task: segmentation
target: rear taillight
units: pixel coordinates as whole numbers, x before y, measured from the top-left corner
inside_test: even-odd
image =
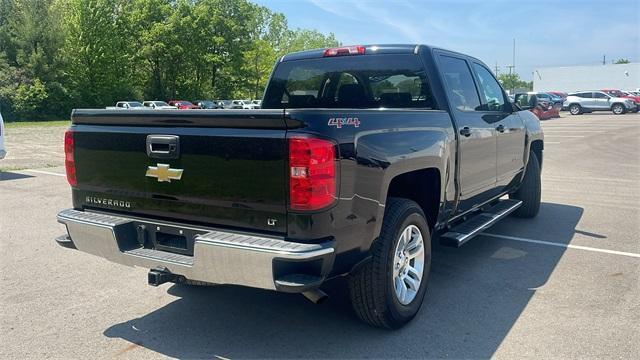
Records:
[[[348,47],[329,48],[325,50],[323,56],[326,57],[336,56],[353,55],[361,55],[365,54],[365,46],[346,46]]]
[[[77,184],[75,162],[74,147],[74,132],[71,130],[67,130],[65,133],[64,143],[65,157],[65,164],[66,174],[68,182],[71,186],[76,186]]]
[[[332,141],[299,135],[295,135],[288,138],[289,152],[289,205],[292,210],[318,210],[330,205],[335,201],[337,189],[336,172],[336,146]]]

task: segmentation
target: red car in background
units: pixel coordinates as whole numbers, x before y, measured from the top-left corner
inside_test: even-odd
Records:
[[[559,111],[561,106],[555,106],[547,93],[538,92],[529,92],[527,93],[519,93],[515,95],[515,103],[524,110],[528,110],[535,114],[540,120],[546,120],[559,117]]]
[[[200,109],[200,107],[188,101],[180,100],[172,100],[168,102],[169,105],[174,106],[178,109]]]
[[[567,93],[558,91],[547,91],[547,93],[555,95],[562,98],[564,102],[566,99],[568,95]]]
[[[612,96],[622,98],[627,98],[633,100],[637,107],[640,107],[640,96],[637,96],[620,91],[622,90],[612,89],[602,89],[600,90]]]

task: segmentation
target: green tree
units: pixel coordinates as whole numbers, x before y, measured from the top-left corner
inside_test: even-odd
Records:
[[[17,88],[15,93],[13,96],[13,101],[14,111],[18,114],[20,118],[38,118],[40,114],[39,112],[43,107],[48,96],[44,84],[39,79],[35,79],[32,85],[20,84]]]
[[[68,0],[68,10],[64,19],[64,25],[66,32],[66,41],[61,51],[65,64],[65,70],[69,76],[69,87],[77,107],[89,106],[94,107],[102,106],[113,103],[119,99],[125,99],[135,97],[133,90],[132,52],[135,48],[125,26],[123,10],[127,0]]]
[[[66,90],[61,83],[61,73],[58,61],[58,52],[64,41],[64,36],[61,32],[61,14],[54,0],[1,0],[0,5],[0,61],[2,69],[0,79],[0,104],[8,117],[26,117],[24,111],[31,113],[36,112],[44,117],[55,115],[60,112],[66,99]],[[36,105],[40,107],[36,111],[30,107],[35,104],[31,99],[20,100],[16,98],[15,94],[28,94],[26,90],[34,86],[38,80],[36,88],[42,86],[47,96]],[[13,104],[18,100],[20,104]]]
[[[246,0],[0,0],[0,108],[6,119],[23,119],[36,117],[67,116],[73,107],[102,107],[123,99],[222,98],[260,98],[275,61],[284,53],[339,45],[334,35],[305,29],[290,29],[285,16]]]
[[[532,82],[528,82],[521,80],[517,72],[512,74],[499,74],[497,77],[498,80],[506,90],[510,90],[525,89],[532,90],[533,86]]]
[[[627,64],[631,62],[628,59],[624,58],[619,58],[621,59],[617,59],[614,63],[615,64]]]
[[[287,44],[284,49],[284,53],[328,47],[335,47],[341,44],[337,41],[333,33],[326,35],[314,30],[302,29],[296,29],[290,33]]]

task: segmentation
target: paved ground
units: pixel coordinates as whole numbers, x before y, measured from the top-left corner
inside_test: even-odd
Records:
[[[436,247],[433,256],[433,269],[424,306],[416,319],[401,331],[389,332],[364,326],[351,314],[342,281],[333,282],[327,289],[332,298],[318,307],[298,296],[233,287],[195,288],[167,284],[156,289],[146,285],[146,271],[112,264],[92,256],[57,247],[51,239],[64,231],[54,218],[57,211],[70,205],[70,192],[60,167],[47,168],[42,172],[24,171],[4,172],[0,178],[0,358],[216,358],[299,358],[489,358],[637,358],[640,348],[640,115],[593,114],[545,121],[546,145],[543,174],[543,207],[536,220],[507,219],[479,237],[460,249]]]
[[[60,166],[64,166],[64,147],[63,143],[64,139],[64,132],[68,126],[23,126],[17,127],[5,126],[5,146],[8,151],[7,157],[0,162],[0,170],[4,170],[27,169]]]

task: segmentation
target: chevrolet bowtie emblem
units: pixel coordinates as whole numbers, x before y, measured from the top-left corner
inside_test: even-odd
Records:
[[[146,172],[146,176],[149,177],[157,178],[159,182],[171,182],[171,180],[180,180],[184,169],[174,169],[170,168],[170,165],[166,164],[162,164],[158,163],[157,166],[149,166]]]

